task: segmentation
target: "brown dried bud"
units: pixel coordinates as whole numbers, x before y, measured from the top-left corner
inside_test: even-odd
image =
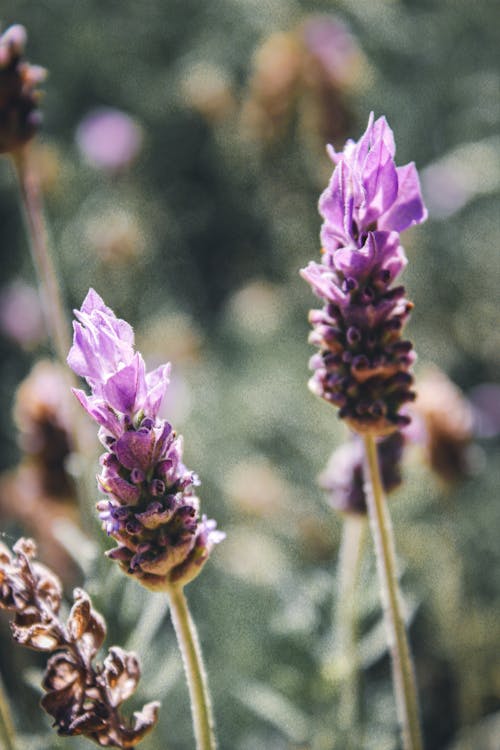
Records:
[[[46,71],[42,67],[31,65],[23,59],[23,55],[27,36],[24,27],[20,25],[13,25],[0,36],[0,153],[16,151],[34,136],[41,122],[41,116],[37,108],[40,94],[36,87],[46,78]]]
[[[59,735],[82,735],[104,747],[128,748],[136,746],[156,723],[159,704],[155,702],[147,703],[142,710],[134,713],[132,722],[124,720],[119,711],[122,703],[134,693],[140,677],[139,663],[135,654],[116,647],[111,647],[103,664],[94,665],[92,661],[104,641],[106,626],[103,617],[93,609],[89,595],[81,589],[75,589],[73,606],[65,624],[58,615],[61,602],[61,585],[56,576],[45,567],[32,561],[37,549],[32,540],[20,539],[14,547],[14,555],[0,542],[0,607],[14,612],[12,627],[13,637],[19,643],[40,651],[55,651],[48,661],[42,685],[46,693],[40,704],[53,718]]]

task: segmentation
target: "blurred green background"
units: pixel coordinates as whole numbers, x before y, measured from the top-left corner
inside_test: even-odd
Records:
[[[16,21],[28,28],[28,59],[50,70],[42,106],[45,121],[35,149],[67,309],[80,305],[89,285],[135,327],[138,346],[151,364],[171,359],[175,374],[166,413],[185,438],[186,464],[200,474],[202,507],[228,534],[188,593],[206,656],[222,750],[346,750],[336,737],[341,677],[325,678],[323,666],[330,657],[336,564],[341,524],[315,483],[333,448],[347,437],[333,410],[308,392],[307,310],[317,304],[297,270],[319,256],[317,200],[331,173],[323,142],[332,137],[337,146],[363,132],[370,109],[386,115],[396,137],[398,165],[414,159],[421,173],[430,219],[403,239],[410,260],[404,278],[415,308],[409,328],[421,365],[434,362],[465,391],[500,380],[500,329],[498,325],[500,142],[500,4],[495,0],[293,2],[289,0],[79,0],[3,0],[0,15],[3,28]],[[494,421],[474,442],[473,472],[450,489],[437,480],[417,456],[405,467],[405,482],[392,504],[405,591],[414,608],[411,625],[428,750],[497,750],[500,745],[500,518],[498,434]],[[138,649],[144,673],[137,700],[161,699],[160,725],[141,747],[183,750],[193,747],[187,693],[165,603],[124,578],[100,555],[87,566],[87,587],[109,625],[108,642]],[[35,282],[11,168],[5,157],[0,166],[0,203],[3,319],[0,337],[0,468],[7,471],[20,459],[11,409],[15,390],[36,360],[50,351],[42,334],[20,337],[9,326],[12,292]],[[360,585],[362,684],[359,749],[398,750],[388,657],[384,649],[370,546],[363,560]],[[6,619],[2,618],[2,669],[25,748],[86,747],[82,739],[57,740],[37,704],[40,660],[9,646]],[[85,118],[103,106],[126,114],[122,162],[104,163],[85,143]],[[334,70],[327,70],[307,34],[312,19],[329,30],[333,19],[345,25],[329,50],[346,52]],[[21,520],[2,521],[7,543],[24,528]],[[485,409],[498,415],[498,390]],[[96,532],[97,544],[107,546],[103,533]]]

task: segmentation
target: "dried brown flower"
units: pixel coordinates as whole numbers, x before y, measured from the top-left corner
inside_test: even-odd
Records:
[[[68,376],[64,369],[57,364],[48,360],[42,360],[37,363],[17,391],[13,412],[14,420],[18,429],[18,443],[23,453],[36,467],[40,475],[41,488],[44,493],[52,497],[76,502],[76,491],[73,479],[67,471],[67,461],[73,449],[72,444],[71,404],[68,395]]]
[[[470,404],[458,387],[439,369],[429,367],[419,380],[417,400],[411,410],[423,419],[425,427],[425,443],[428,461],[432,469],[447,483],[453,483],[462,479],[471,473],[471,450],[473,435],[473,412]]]
[[[43,360],[37,363],[17,391],[13,413],[15,424],[18,429],[17,440],[22,456],[20,464],[0,477],[0,515],[3,521],[12,520],[21,525],[25,533],[35,537],[42,560],[60,572],[64,582],[72,587],[80,579],[77,565],[57,538],[54,531],[60,521],[78,525],[79,513],[75,483],[67,467],[73,450],[71,432],[72,428],[71,406],[67,375],[62,367],[48,360]]]
[[[36,87],[46,78],[46,71],[42,67],[30,64],[23,59],[27,36],[24,27],[20,25],[13,25],[0,36],[0,153],[12,152],[20,148],[34,136],[41,122],[41,116],[37,108],[40,95]]]
[[[36,553],[35,542],[22,538],[14,545],[13,553],[0,542],[0,608],[11,611],[14,615],[11,625],[13,638],[17,643],[39,651],[53,652],[47,664],[42,686],[45,692],[40,705],[52,716],[59,735],[83,735],[103,747],[129,748],[137,745],[156,723],[159,704],[155,702],[147,703],[140,712],[135,712],[132,723],[123,719],[119,710],[122,703],[134,693],[140,677],[139,663],[135,654],[116,647],[111,647],[103,664],[94,665],[93,661],[105,638],[106,624],[102,616],[93,609],[89,595],[82,589],[75,589],[73,605],[66,623],[59,617],[62,593],[60,581],[48,568],[33,560]]]

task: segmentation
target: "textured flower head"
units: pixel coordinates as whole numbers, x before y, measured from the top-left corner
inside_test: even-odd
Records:
[[[319,208],[324,220],[321,233],[324,249],[322,263],[312,262],[300,272],[324,303],[323,310],[311,310],[310,321],[313,326],[310,342],[320,347],[320,352],[311,359],[311,367],[315,372],[310,381],[311,390],[340,408],[339,414],[358,432],[370,432],[376,435],[387,434],[407,423],[409,418],[400,414],[401,406],[415,397],[411,389],[413,380],[409,370],[415,358],[410,342],[401,339],[401,331],[412,308],[405,296],[404,286],[389,286],[405,266],[406,260],[398,232],[425,219],[426,211],[421,198],[417,173],[412,163],[398,169],[394,162],[395,145],[392,132],[383,116],[374,122],[371,114],[367,129],[358,142],[348,141],[340,154],[330,147],[330,155],[336,166],[329,185],[320,198]]]
[[[67,361],[75,372],[85,378],[91,389],[91,396],[80,390],[74,390],[80,402],[100,427],[100,438],[107,450],[101,458],[101,472],[98,478],[99,488],[107,496],[96,505],[104,528],[119,544],[107,554],[119,563],[124,571],[140,580],[142,584],[152,589],[163,589],[173,584],[184,585],[198,574],[215,544],[225,537],[217,530],[215,522],[200,516],[198,498],[194,491],[199,482],[195,473],[187,469],[182,460],[183,443],[169,422],[157,416],[169,381],[170,365],[163,365],[147,373],[143,358],[134,348],[134,334],[130,325],[117,317],[92,288],[79,311],[75,311],[74,342]]]

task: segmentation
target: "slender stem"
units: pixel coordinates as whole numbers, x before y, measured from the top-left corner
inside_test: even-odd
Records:
[[[397,576],[395,551],[392,527],[381,480],[375,438],[368,434],[364,439],[366,455],[365,476],[365,488],[376,555],[378,572],[388,640],[391,653],[395,695],[405,750],[423,750],[420,726],[416,685],[405,625],[402,615],[402,603]]]
[[[48,228],[46,223],[38,175],[31,163],[29,143],[11,155],[17,178],[33,262],[37,273],[40,296],[48,334],[54,351],[67,374],[68,387],[78,384],[66,364],[66,358],[71,345],[70,331],[62,300],[61,292],[57,274],[52,259]],[[94,493],[90,490],[85,476],[89,476],[89,471],[82,470],[77,484],[77,493],[84,527],[88,530],[92,528],[94,523],[90,514],[91,504],[90,499]],[[72,410],[72,434],[75,451],[81,461],[86,464],[86,446],[83,439],[85,432],[80,413],[75,401],[71,398],[70,403]]]
[[[0,736],[3,741],[2,747],[5,750],[16,750],[15,731],[4,687],[3,681],[0,676]]]
[[[197,750],[216,750],[216,743],[214,731],[214,724],[206,674],[203,663],[200,645],[195,625],[190,615],[186,598],[182,587],[176,586],[171,586],[168,591],[170,600],[171,615],[181,652],[190,695],[192,714]]]
[[[48,229],[45,221],[39,182],[36,170],[31,167],[29,145],[17,151],[12,156],[15,169],[18,180],[33,260],[38,276],[44,314],[49,335],[56,353],[62,364],[66,365],[66,357],[71,344],[67,322],[63,307],[57,275],[51,257]]]
[[[364,517],[355,515],[347,515],[344,521],[338,568],[338,595],[336,613],[336,648],[337,658],[344,662],[345,668],[341,673],[340,700],[337,722],[342,738],[342,747],[346,750],[352,748],[356,750],[359,746],[359,731],[360,725],[358,720],[359,706],[358,698],[359,656],[356,642],[357,638],[357,617],[356,594],[360,566],[366,533],[366,521]]]

